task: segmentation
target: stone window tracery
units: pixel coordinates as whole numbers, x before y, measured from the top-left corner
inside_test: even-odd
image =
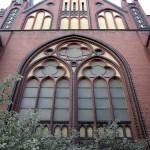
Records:
[[[60,48],[58,52],[59,56],[64,59],[72,61],[77,61],[82,60],[88,57],[89,55],[90,57],[91,51],[85,44],[83,45],[82,45],[78,43],[68,43],[67,45]]]
[[[111,64],[109,60],[113,61],[116,65],[117,61],[102,47],[94,46],[91,44],[85,42],[74,40],[69,40],[71,41],[59,43],[55,45],[44,48],[32,61],[30,65],[33,65],[27,74],[23,91],[22,99],[20,105],[19,112],[23,114],[29,109],[30,109],[34,112],[38,110],[40,117],[42,129],[45,133],[49,130],[56,135],[61,134],[61,136],[65,137],[69,134],[74,122],[74,126],[80,133],[79,141],[84,141],[85,138],[89,139],[93,139],[93,130],[96,126],[101,131],[104,129],[108,121],[120,120],[120,125],[118,129],[120,137],[132,137],[130,123],[126,101],[126,97],[123,86],[120,72],[118,70],[115,66]]]

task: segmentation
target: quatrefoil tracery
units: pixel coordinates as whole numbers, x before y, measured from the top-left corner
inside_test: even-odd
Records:
[[[61,58],[71,61],[78,61],[82,60],[86,58],[91,54],[91,50],[89,50],[89,49],[85,44],[84,46],[77,43],[71,43],[67,44],[67,46],[63,47],[58,50],[58,54]]]
[[[61,66],[60,67],[60,63],[57,61],[53,59],[48,59],[50,60],[46,60],[43,64],[43,65],[36,68],[34,72],[34,76],[40,77],[51,76],[57,78],[55,77],[60,77],[65,75],[66,74],[66,70]]]
[[[102,76],[106,78],[109,78],[115,75],[115,70],[108,66],[103,60],[99,59],[95,59],[89,62],[89,66],[85,66],[87,67],[83,68],[83,72],[81,73],[85,76],[90,77]]]

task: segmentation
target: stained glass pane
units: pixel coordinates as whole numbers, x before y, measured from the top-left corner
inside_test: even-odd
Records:
[[[97,109],[96,112],[97,120],[99,121],[103,121],[101,120],[106,121],[111,120],[110,110],[108,109]]]
[[[127,109],[123,109],[117,110],[115,109],[114,111],[115,119],[119,121],[128,121],[129,120],[128,116]]]
[[[51,112],[53,98],[54,86],[54,81],[51,79],[46,79],[48,80],[44,80],[41,85],[40,96],[39,94],[38,108],[40,116],[40,120],[50,120]]]
[[[55,104],[54,119],[56,121],[68,121],[69,119],[69,104],[70,94],[70,90],[69,81],[65,79],[63,79],[57,82],[56,93]]]
[[[125,102],[125,97],[123,91],[122,86],[120,81],[116,79],[112,79],[110,82],[110,90],[112,101],[114,111],[115,119],[121,121],[125,121],[129,120],[128,117],[128,115]]]
[[[78,86],[78,119],[81,121],[85,120],[88,121],[93,121],[92,103],[92,98],[91,87],[90,83],[87,79],[83,79],[79,81]]]
[[[56,109],[55,107],[54,117],[54,121],[68,121],[69,119],[69,110],[67,109]]]
[[[80,109],[82,110],[78,109],[78,120],[81,121],[93,121],[93,113],[91,109],[87,110],[89,109],[85,110],[87,109]]]

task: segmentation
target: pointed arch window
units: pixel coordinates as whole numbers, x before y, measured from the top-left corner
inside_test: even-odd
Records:
[[[101,29],[123,29],[127,28],[125,26],[124,18],[118,13],[112,10],[105,10],[103,11],[97,14],[99,15],[97,16],[98,22],[98,28]]]
[[[24,25],[23,29],[26,30],[40,30],[49,29],[51,28],[52,18],[51,14],[48,12],[44,10],[39,10],[37,11],[32,13],[28,15],[24,24]]]
[[[94,59],[89,62],[88,66],[84,67],[83,68],[82,72],[83,76],[87,78],[85,81],[85,79],[79,80],[78,87],[78,95],[83,95],[84,100],[87,96],[91,102],[88,104],[90,105],[84,105],[89,103],[85,102],[81,103],[83,102],[82,101],[78,96],[78,104],[82,103],[83,104],[81,106],[85,109],[89,109],[89,106],[91,107],[90,109],[95,111],[93,111],[91,116],[95,116],[95,118],[93,118],[93,122],[95,119],[95,123],[101,121],[118,120],[123,121],[127,121],[129,120],[127,111],[127,107],[125,101],[125,97],[121,83],[119,78],[115,76],[116,72],[113,68],[109,67],[107,63],[104,61],[100,59]],[[86,117],[82,117],[85,119],[80,119],[78,116],[78,121],[90,121]],[[91,115],[86,112],[84,116],[88,116],[89,117]],[[93,82],[87,82],[89,81],[87,80],[91,81]],[[83,83],[83,84],[80,83],[84,82]],[[78,108],[80,108],[79,105]],[[94,80],[92,79],[95,78]]]
[[[50,125],[54,127],[54,128],[50,130],[53,131],[57,135],[60,129],[63,133],[62,137],[63,136],[67,136],[69,120],[69,115],[70,107],[69,109],[71,93],[70,88],[70,81],[69,74],[66,67],[61,62],[56,59],[47,59],[42,61],[41,61],[33,68],[29,72],[25,87],[24,86],[24,91],[21,103],[19,112],[23,114],[27,112],[30,109],[34,112],[38,111],[40,121]],[[62,129],[58,128],[57,124],[62,124],[63,121],[63,125],[64,125]]]
[[[22,85],[23,94],[21,95],[20,106],[17,110],[23,114],[30,109],[34,112],[39,111],[40,120],[44,127],[48,127],[55,136],[60,135],[65,138],[71,131],[72,127],[75,127],[80,133],[81,141],[85,138],[93,139],[93,131],[96,126],[100,132],[104,131],[106,124],[111,121],[120,121],[118,130],[120,137],[125,137],[132,138],[131,121],[130,121],[128,104],[129,104],[127,93],[124,89],[127,89],[124,85],[123,76],[120,69],[121,67],[113,55],[101,47],[99,47],[93,43],[83,42],[83,40],[79,40],[70,40],[45,47],[39,52],[37,56],[33,58],[29,68],[26,74],[24,83]]]

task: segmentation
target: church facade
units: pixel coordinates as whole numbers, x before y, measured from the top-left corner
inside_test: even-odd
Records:
[[[122,8],[107,0],[44,0],[33,6],[33,0],[28,0],[19,1],[13,0],[10,6],[5,10],[0,11],[0,80],[16,72],[23,76],[22,80],[16,83],[13,92],[13,104],[12,109],[22,114],[26,113],[29,109],[34,112],[38,110],[42,127],[44,131],[50,130],[54,135],[62,132],[62,136],[67,136],[71,134],[71,131],[74,127],[80,134],[80,140],[87,140],[93,137],[93,129],[103,130],[108,122],[118,121],[119,129],[119,136],[134,139],[142,139],[150,136],[150,111],[149,107],[150,103],[150,36],[150,17],[145,14],[142,8],[137,0],[135,0],[131,3],[127,3],[126,0],[121,1]]]

